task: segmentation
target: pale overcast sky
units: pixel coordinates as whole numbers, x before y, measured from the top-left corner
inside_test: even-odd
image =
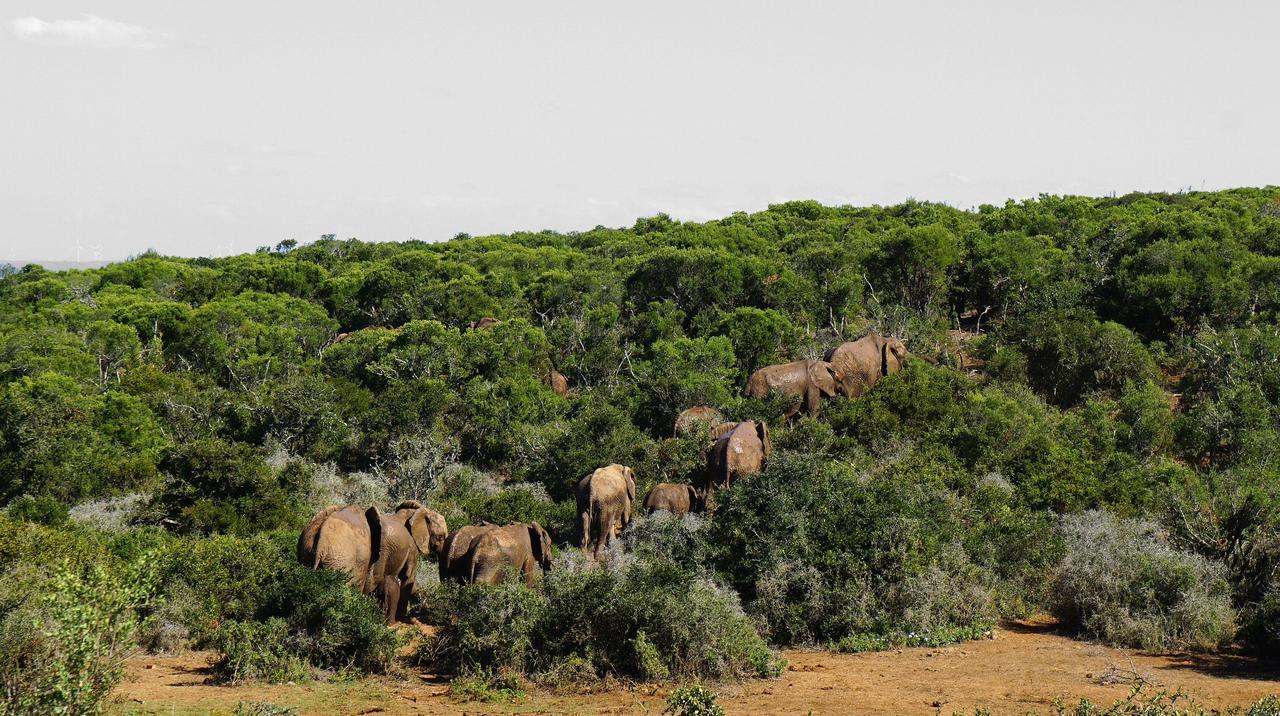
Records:
[[[308,242],[327,232],[371,240],[442,239],[456,234],[630,225],[636,217],[665,211],[680,219],[703,220],[801,197],[839,204],[891,203],[911,196],[966,207],[1044,193],[1099,193],[1280,184],[1280,2],[759,2],[753,1],[517,2],[278,0],[2,0],[0,15],[0,259],[116,259],[148,249],[189,256],[248,251],[289,237]]]

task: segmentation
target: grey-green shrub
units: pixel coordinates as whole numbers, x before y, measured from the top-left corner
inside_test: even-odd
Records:
[[[1198,555],[1175,548],[1157,526],[1145,520],[1121,518],[1099,510],[1064,516],[1060,526],[1066,550],[1056,570],[1052,597],[1054,614],[1066,624],[1104,642],[1147,649],[1187,648],[1208,650],[1223,645],[1234,636],[1234,616],[1223,566]]]
[[[428,598],[446,618],[442,630],[419,650],[419,658],[440,669],[461,673],[507,669],[533,674],[547,673],[554,681],[565,678],[559,665],[574,660],[575,671],[651,680],[671,678],[736,678],[748,676],[777,676],[782,666],[740,607],[737,596],[702,573],[660,555],[619,555],[602,565],[589,565],[577,551],[560,555],[554,567],[533,590],[513,581],[498,585],[442,585]]]

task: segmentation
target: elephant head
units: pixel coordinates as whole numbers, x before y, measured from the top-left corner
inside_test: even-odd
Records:
[[[417,500],[405,500],[397,506],[395,513],[404,523],[421,554],[441,554],[448,534],[448,527],[445,518],[439,513],[422,505]]]
[[[809,378],[812,385],[817,388],[823,397],[828,398],[833,397],[839,392],[843,392],[843,374],[829,362],[815,360],[809,368]]]
[[[552,562],[552,543],[548,533],[538,522],[532,522],[527,525],[529,533],[530,546],[534,557],[544,571],[550,570]]]
[[[772,447],[769,431],[765,422],[761,421],[756,423],[756,434],[762,445],[762,451],[764,459],[768,459],[771,455]]]
[[[886,376],[902,367],[909,354],[904,344],[898,338],[884,338],[881,348],[881,375]]]

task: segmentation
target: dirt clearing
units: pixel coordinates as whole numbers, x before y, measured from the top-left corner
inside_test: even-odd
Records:
[[[1152,689],[1182,689],[1208,708],[1250,703],[1263,696],[1280,693],[1280,670],[1250,659],[1229,656],[1153,655],[1092,645],[1053,633],[1049,621],[1032,621],[1006,625],[990,639],[937,648],[917,648],[849,656],[818,651],[786,651],[790,667],[780,680],[717,686],[722,704],[730,714],[927,714],[987,708],[997,714],[1047,713],[1057,697],[1073,702],[1082,697],[1106,704],[1125,696],[1138,680]],[[414,676],[294,685],[228,687],[209,684],[207,652],[175,657],[138,657],[129,662],[127,679],[116,692],[115,713],[168,714],[230,713],[240,701],[264,701],[297,708],[303,714],[447,714],[464,713],[661,714],[668,688],[643,687],[584,695],[560,695],[535,690],[516,703],[458,702],[449,696],[446,682]]]

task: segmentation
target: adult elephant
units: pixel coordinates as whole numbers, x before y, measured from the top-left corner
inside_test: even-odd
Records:
[[[498,528],[497,524],[482,520],[480,524],[466,526],[450,534],[445,541],[438,562],[440,582],[450,581],[465,582],[469,579],[471,569],[469,555],[474,543],[488,531]]]
[[[802,402],[789,410],[785,416],[789,419],[803,408],[810,417],[817,415],[821,399],[835,396],[843,387],[843,375],[830,363],[824,360],[803,360],[768,366],[756,371],[749,377],[744,394],[753,398],[765,398],[774,393],[780,393],[792,398],[801,398]]]
[[[580,481],[576,491],[576,498],[581,530],[580,547],[585,550],[590,547],[597,558],[602,548],[607,548],[619,528],[624,529],[630,523],[636,492],[634,473],[631,468],[615,463],[598,469]]]
[[[824,357],[842,377],[843,394],[851,398],[860,396],[875,386],[880,379],[899,370],[910,355],[903,343],[896,338],[872,334],[855,341],[844,343],[828,351]]]
[[[699,497],[697,489],[693,485],[672,483],[658,483],[652,487],[646,496],[643,506],[647,515],[659,510],[664,510],[678,516],[688,513],[699,508]]]
[[[332,505],[317,513],[301,533],[296,546],[296,556],[299,563],[311,569],[331,569],[347,574],[351,584],[365,593],[371,593],[378,583],[371,570],[378,557],[382,536],[381,516],[375,507],[364,508],[357,505]]]
[[[484,584],[499,584],[507,573],[520,576],[527,586],[533,586],[540,574],[550,570],[552,551],[550,536],[538,523],[524,523],[518,522],[486,530],[473,543],[467,555],[468,571],[466,582]]]
[[[685,435],[693,433],[702,427],[714,425],[723,421],[723,417],[719,411],[709,406],[694,406],[684,410],[677,415],[674,424],[674,435]]]
[[[767,426],[764,422],[744,421],[734,426],[732,430],[719,437],[709,449],[706,460],[707,464],[701,493],[704,501],[709,503],[714,489],[730,487],[735,481],[756,473],[763,469],[771,453],[772,447]]]
[[[375,579],[387,623],[404,618],[407,606],[414,589],[419,558],[423,554],[441,554],[448,535],[447,523],[442,515],[414,500],[405,500],[392,513],[380,515],[381,543],[371,571]]]

